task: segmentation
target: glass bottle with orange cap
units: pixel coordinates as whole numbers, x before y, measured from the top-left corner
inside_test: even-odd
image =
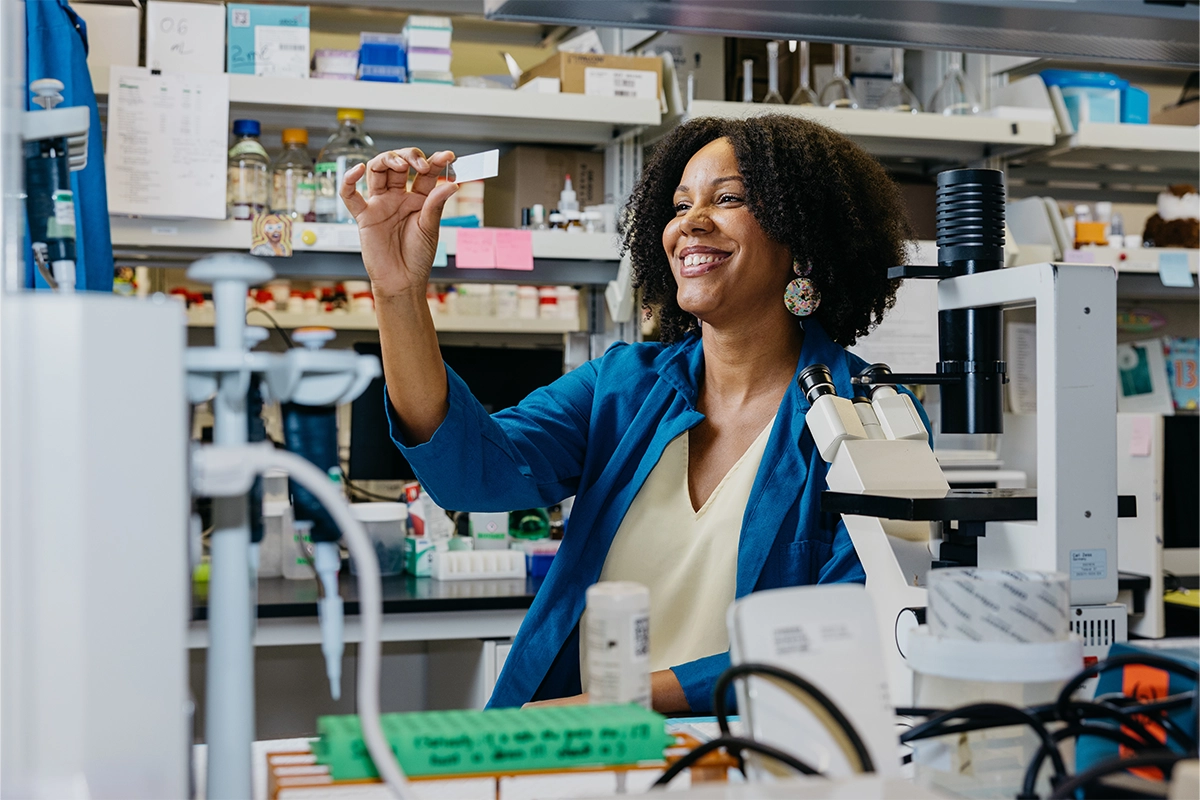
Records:
[[[284,129],[282,133],[283,149],[271,163],[272,178],[270,208],[271,212],[280,215],[286,215],[297,221],[316,222],[314,204],[316,188],[314,174],[314,163],[307,149],[308,141],[307,130],[302,129]]]

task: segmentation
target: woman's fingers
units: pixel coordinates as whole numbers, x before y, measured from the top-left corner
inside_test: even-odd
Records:
[[[346,171],[341,185],[339,189],[339,194],[352,216],[356,218],[367,209],[367,203],[357,189],[357,183],[367,169],[367,165],[361,163]]]
[[[418,221],[420,229],[428,235],[437,236],[444,206],[448,199],[458,191],[458,184],[446,183],[435,187],[430,191],[423,204]]]
[[[454,153],[450,151],[438,151],[428,158],[429,170],[423,174],[419,173],[414,180],[412,190],[414,192],[428,196],[437,184],[438,179],[445,167],[455,159]]]

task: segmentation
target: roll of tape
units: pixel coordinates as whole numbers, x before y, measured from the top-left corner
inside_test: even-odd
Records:
[[[1005,570],[984,570],[973,568],[937,569],[929,573],[928,620],[929,630],[933,635],[950,639],[990,642],[1032,643],[1060,641],[1068,638],[1069,580],[1063,573]]]

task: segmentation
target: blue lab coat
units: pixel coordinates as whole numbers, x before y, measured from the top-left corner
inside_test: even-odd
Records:
[[[96,100],[87,63],[87,36],[85,23],[70,7],[67,0],[28,0],[24,4],[26,11],[26,56],[25,109],[41,109],[32,103],[32,92],[28,91],[29,82],[44,78],[54,78],[64,83],[62,107],[84,105],[90,108],[87,167],[71,174],[76,220],[76,289],[111,292],[113,287],[113,259],[105,180],[104,144]],[[25,245],[26,262],[25,283],[26,288],[46,287],[34,264],[31,250]],[[25,236],[28,243],[29,231],[26,224]]]
[[[528,396],[520,405],[489,416],[461,379],[447,367],[450,411],[429,442],[412,447],[405,446],[389,401],[390,434],[433,499],[443,507],[459,510],[496,511],[552,505],[571,495],[576,496],[566,536],[516,638],[489,705],[503,707],[580,693],[579,626],[587,588],[598,580],[611,543],[628,508],[669,442],[704,419],[696,407],[704,355],[698,334],[674,345],[618,343],[601,356]],[[841,518],[819,511],[827,468],[804,424],[810,405],[794,379],[785,393],[744,512],[737,559],[736,597],[760,590],[807,584],[866,581],[864,572]],[[828,365],[840,397],[854,396],[850,381],[867,363],[833,343],[816,321],[806,321],[804,342],[795,375],[812,363]],[[714,681],[731,663],[727,652],[672,667],[694,713],[710,713]]]

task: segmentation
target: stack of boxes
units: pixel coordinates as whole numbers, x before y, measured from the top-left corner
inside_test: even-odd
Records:
[[[451,71],[452,52],[451,48],[452,24],[448,17],[413,15],[408,18],[401,34],[407,53],[408,80],[413,83],[429,83],[454,85],[454,77]]]

